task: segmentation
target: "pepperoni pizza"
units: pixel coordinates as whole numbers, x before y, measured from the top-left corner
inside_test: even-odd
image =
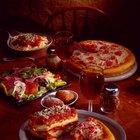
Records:
[[[97,40],[85,40],[87,41],[82,41],[78,43],[80,44],[76,46],[76,48],[73,53],[69,60],[67,62],[67,66],[72,70],[77,73],[82,69],[89,66],[96,65],[101,67],[104,71],[105,78],[106,77],[111,77],[120,75],[131,70],[134,65],[136,60],[134,55],[128,48],[124,48],[126,47],[110,42]]]

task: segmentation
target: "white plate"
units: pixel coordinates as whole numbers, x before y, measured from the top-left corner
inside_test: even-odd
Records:
[[[133,69],[131,69],[127,72],[118,76],[110,77],[109,78],[105,78],[105,82],[111,82],[118,81],[126,79],[130,77],[136,72],[137,68],[137,63],[135,63],[133,67],[131,68]],[[69,72],[76,76],[77,77],[79,77],[79,74],[72,71],[73,70],[68,69],[68,73]]]
[[[114,134],[115,140],[126,140],[126,135],[124,129],[115,121],[103,115],[97,113],[85,111],[86,110],[77,110],[78,112],[79,118],[79,122],[83,121],[85,118],[90,117],[94,117],[102,121],[112,132]],[[28,136],[25,130],[25,129],[27,126],[27,122],[28,121],[24,122],[19,131],[19,136],[20,140],[40,140],[37,138],[33,138],[30,136]],[[59,139],[63,140],[67,140],[67,136],[66,136],[62,138]]]
[[[131,68],[133,69],[129,69],[131,70],[127,72],[118,76],[113,77],[105,78],[105,82],[109,82],[118,81],[126,79],[130,77],[136,72],[137,68],[137,63],[135,63],[133,67]]]
[[[104,115],[99,114],[97,113],[91,112],[84,110],[77,110],[79,115],[79,121],[83,121],[85,118],[89,117],[93,117],[100,120],[101,121],[109,128],[114,135],[115,136],[115,140],[126,140],[126,135],[124,129],[119,125],[121,124],[119,124],[115,121],[109,118]]]
[[[66,105],[70,105],[69,106],[74,104],[78,99],[78,94],[75,92],[71,90],[63,90],[67,92],[67,93],[71,92],[74,96],[75,97],[73,101]],[[43,105],[44,99],[51,96],[51,97],[55,97],[57,91],[50,93],[42,98],[40,104],[45,108],[47,107]]]

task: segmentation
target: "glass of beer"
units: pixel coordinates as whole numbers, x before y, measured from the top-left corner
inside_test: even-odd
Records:
[[[81,92],[84,97],[88,100],[88,111],[93,111],[93,100],[94,100],[98,97],[99,97],[104,84],[104,80],[103,69],[100,67],[92,65],[93,66],[85,67],[80,73],[80,82]]]

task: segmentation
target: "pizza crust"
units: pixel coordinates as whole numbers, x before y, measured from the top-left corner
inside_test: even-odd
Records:
[[[123,63],[121,62],[120,64],[116,64],[116,65],[111,67],[107,67],[103,68],[104,74],[104,75],[106,78],[111,77],[118,76],[127,72],[132,69],[132,68],[134,65],[136,61],[134,54],[128,49],[123,46],[113,43],[109,42],[107,42],[107,44],[116,45],[121,49],[126,51],[124,52],[128,52],[126,53],[128,54]],[[80,72],[84,67],[85,69],[85,64],[81,63],[82,62],[77,62],[70,58],[70,59],[67,60],[66,67],[74,73],[76,73],[76,74]],[[99,42],[98,40],[86,40],[88,41],[83,41],[78,44],[82,44],[86,45],[84,44],[92,42],[94,43]],[[88,51],[83,49],[82,50],[82,46],[78,45],[79,46],[75,48],[78,49],[79,47],[79,50],[86,53]],[[101,42],[105,42],[106,44],[106,41],[101,41]]]
[[[58,140],[57,136],[58,138],[60,136],[64,133],[68,134],[66,133],[69,133],[66,131],[69,131],[76,126],[77,122],[73,122],[75,123],[71,123],[67,125],[66,125],[60,129],[60,126],[52,129],[48,131],[36,131],[35,129],[28,127],[26,129],[27,133],[31,134],[33,138],[34,137],[43,138],[43,139],[47,138],[47,140],[50,140],[48,139],[53,140]]]
[[[129,55],[128,56],[125,60],[125,62],[117,66],[110,68],[104,70],[104,73],[105,77],[111,77],[120,75],[125,73],[132,69],[132,68],[134,65],[136,61],[134,54],[129,50],[130,49],[125,48],[127,51]]]
[[[98,122],[101,123],[103,127],[105,135],[104,136],[103,140],[115,140],[115,138],[113,134],[107,126],[100,121]]]

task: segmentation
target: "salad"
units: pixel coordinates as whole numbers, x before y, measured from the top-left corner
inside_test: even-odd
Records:
[[[2,80],[0,84],[0,86],[4,91],[6,95],[7,96],[11,96],[15,98],[18,102],[22,102],[36,98],[41,96],[47,92],[50,91],[52,91],[60,87],[67,85],[67,82],[63,80],[62,81],[61,75],[52,73],[52,72],[47,70],[47,68],[40,67],[36,67],[36,66],[34,67],[15,68],[11,69],[13,70],[7,71],[1,75]]]

